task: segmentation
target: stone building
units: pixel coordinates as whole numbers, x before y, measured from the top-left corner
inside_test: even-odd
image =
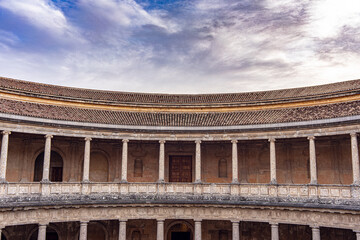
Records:
[[[310,87],[271,91],[227,94],[179,95],[116,92],[71,88],[0,78],[0,128],[1,132],[0,191],[0,217],[1,239],[14,240],[86,240],[240,240],[288,239],[315,240],[360,240],[359,144],[357,134],[360,130],[360,80]]]

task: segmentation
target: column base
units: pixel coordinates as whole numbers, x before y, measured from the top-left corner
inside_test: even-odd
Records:
[[[121,180],[120,183],[128,183],[128,181],[126,180]]]
[[[46,179],[45,180],[41,180],[40,183],[45,184],[49,184],[52,182],[50,180]]]
[[[314,180],[312,181],[307,185],[318,185],[318,184],[317,180]]]
[[[353,186],[360,186],[360,180],[359,181],[355,181],[350,185]]]
[[[160,179],[156,182],[159,183],[165,183],[165,180],[164,179]]]
[[[272,179],[270,182],[270,184],[277,185],[278,184],[277,181],[278,180]]]
[[[7,182],[5,178],[1,178],[0,180],[0,184],[7,184],[8,182],[8,180]]]
[[[80,183],[84,184],[88,184],[92,183],[88,180],[85,180]]]
[[[198,179],[197,181],[196,179],[194,183],[197,184],[201,184],[202,182],[202,181]]]
[[[238,179],[233,179],[232,183],[230,184],[239,184],[239,183]]]

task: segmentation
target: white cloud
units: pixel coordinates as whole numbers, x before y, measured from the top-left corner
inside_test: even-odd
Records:
[[[308,31],[309,35],[316,37],[323,38],[329,38],[337,36],[340,32],[343,26],[354,27],[360,27],[360,0],[346,0],[342,1],[336,0],[319,0],[317,1],[313,1],[311,6],[309,10],[310,16],[310,23],[308,27]]]
[[[0,7],[1,7],[10,11],[14,14],[24,18],[24,21],[32,25],[57,37],[61,37],[65,36],[69,37],[73,37],[77,35],[75,30],[68,22],[65,16],[61,10],[56,8],[49,0],[0,0]]]
[[[80,0],[79,3],[80,6],[87,11],[92,12],[96,18],[102,17],[108,20],[114,24],[127,27],[134,27],[149,24],[157,26],[165,29],[169,31],[173,31],[174,27],[172,23],[164,21],[159,15],[162,14],[158,11],[150,12],[145,11],[142,7],[133,0],[95,0],[97,1],[89,0]]]

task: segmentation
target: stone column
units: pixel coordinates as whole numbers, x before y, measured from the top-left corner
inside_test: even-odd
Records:
[[[354,185],[358,185],[360,184],[359,171],[359,153],[358,148],[357,133],[351,133],[351,146],[352,160],[353,178],[353,183]]]
[[[317,174],[316,157],[315,141],[315,137],[314,136],[310,136],[308,137],[309,143],[309,148],[310,166],[310,177],[311,179],[310,184],[317,184]]]
[[[322,239],[320,237],[320,230],[318,226],[313,226],[312,229],[312,240],[318,240]]]
[[[270,138],[269,140],[270,144],[270,183],[273,184],[277,184],[276,169],[276,155],[275,144],[275,140],[274,138]]]
[[[159,143],[160,143],[159,156],[159,177],[158,182],[163,183],[161,182],[165,182],[164,176],[165,176],[165,144],[165,140],[160,140]]]
[[[271,223],[271,240],[279,240],[279,230],[278,223]]]
[[[121,178],[121,182],[126,183],[127,181],[127,171],[128,153],[128,144],[129,140],[127,139],[123,139],[122,142],[123,142],[122,151],[122,165]]]
[[[117,239],[122,240],[126,240],[126,221],[124,220],[119,220],[119,238]]]
[[[54,137],[51,135],[45,135],[45,143],[44,156],[43,169],[43,173],[42,182],[49,182],[50,180],[50,166],[51,148],[51,139]]]
[[[195,182],[197,183],[201,183],[201,141],[199,140],[197,140],[195,141],[196,145],[195,166]]]
[[[238,141],[236,140],[232,140],[232,172],[233,178],[232,182],[234,183],[238,183],[239,182],[238,173],[238,154],[237,145]]]
[[[356,240],[360,240],[360,231],[354,231],[356,234]]]
[[[0,240],[2,236],[2,228],[0,228]]]
[[[233,221],[232,224],[232,240],[240,240],[239,222],[237,221]]]
[[[6,173],[7,163],[8,151],[9,135],[12,133],[9,131],[3,131],[2,134],[3,134],[1,148],[0,167],[0,182],[6,182]]]
[[[38,240],[46,240],[46,226],[47,228],[46,224],[39,224],[38,233]]]
[[[79,240],[87,240],[87,228],[88,222],[84,221],[81,221],[80,224],[80,229]]]
[[[164,240],[164,220],[157,220],[157,240]]]
[[[202,233],[201,220],[194,220],[195,224],[195,236],[194,240],[202,240]]]
[[[85,140],[84,158],[83,173],[83,182],[89,182],[89,178],[90,160],[90,141],[93,140],[89,137],[86,137]]]

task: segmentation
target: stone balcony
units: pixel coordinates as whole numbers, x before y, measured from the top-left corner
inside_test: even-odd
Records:
[[[248,205],[283,206],[323,208],[336,208],[352,210],[360,209],[360,187],[351,185],[307,185],[285,184],[215,184],[203,183],[199,184],[189,183],[8,183],[0,185],[0,204],[4,207],[32,206],[48,204],[51,205],[96,203],[103,204],[134,203],[149,203],[214,204]]]

